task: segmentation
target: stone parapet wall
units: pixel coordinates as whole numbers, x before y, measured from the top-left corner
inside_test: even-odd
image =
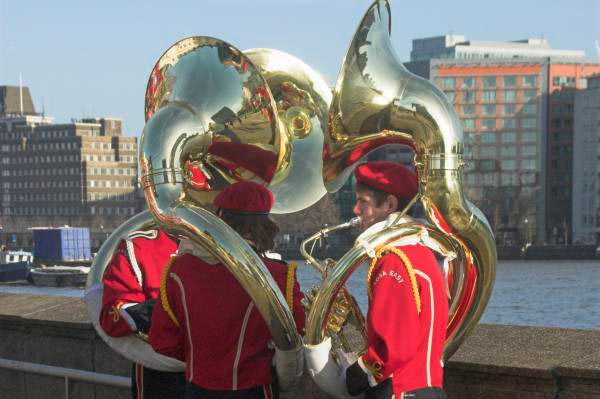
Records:
[[[450,399],[514,399],[518,398],[539,399],[600,399],[600,331],[493,325],[479,325],[446,365],[445,386]],[[97,335],[88,319],[84,302],[79,298],[7,294],[0,294],[0,358],[78,369],[129,377],[130,363],[110,349]],[[0,369],[0,399],[45,399],[64,398],[64,381],[60,379]],[[128,390],[72,381],[70,385],[70,399],[130,399]],[[303,382],[284,397],[293,399],[314,398],[326,398],[306,375]]]

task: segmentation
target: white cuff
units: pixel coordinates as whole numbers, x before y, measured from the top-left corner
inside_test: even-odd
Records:
[[[304,357],[303,350],[303,346],[299,346],[298,348],[286,351],[275,348],[274,362],[278,378],[279,387],[281,391],[285,391],[294,386],[295,383],[302,377]]]
[[[351,398],[347,390],[345,378],[343,372],[330,355],[331,343],[331,338],[327,337],[324,341],[316,345],[305,345],[305,356],[308,372],[318,386],[327,393],[337,398]]]

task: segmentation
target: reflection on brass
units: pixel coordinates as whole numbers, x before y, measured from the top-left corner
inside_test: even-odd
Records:
[[[367,335],[364,317],[356,300],[343,286],[336,294],[326,318],[324,330],[327,336],[331,337],[334,357],[337,349],[341,349],[352,358],[356,358],[366,350],[367,344]],[[360,217],[355,217],[349,221],[341,224],[324,228],[301,242],[300,252],[308,264],[317,270],[325,280],[330,271],[336,269],[336,262],[332,259],[328,258],[321,262],[313,257],[314,244],[320,239],[333,232],[355,227],[360,224]],[[309,314],[320,289],[314,286],[306,295],[307,301],[305,308]],[[313,244],[309,251],[306,246]]]
[[[286,213],[295,212],[306,208],[318,201],[326,192],[322,177],[322,153],[324,136],[327,129],[328,112],[331,101],[331,91],[320,75],[300,60],[286,53],[271,49],[251,49],[244,52],[257,68],[267,82],[276,104],[278,115],[286,129],[291,145],[291,156],[289,162],[289,170],[285,177],[272,182],[269,186],[276,198],[272,213]]]
[[[337,191],[346,180],[359,160],[371,151],[386,144],[404,144],[414,149],[420,188],[421,202],[431,225],[413,224],[397,224],[365,240],[374,248],[400,239],[419,235],[425,227],[434,245],[456,253],[458,257],[450,264],[449,283],[451,297],[445,358],[452,355],[479,320],[489,300],[494,282],[497,257],[492,232],[483,214],[466,199],[462,189],[463,135],[459,119],[445,95],[430,82],[408,72],[396,56],[389,36],[391,23],[388,0],[376,0],[363,18],[350,45],[338,78],[329,114],[329,128],[323,152],[323,177],[328,191]],[[329,310],[334,299],[348,277],[369,255],[363,246],[355,246],[342,257],[325,279],[307,318],[305,342],[312,345],[320,343],[325,336]]]

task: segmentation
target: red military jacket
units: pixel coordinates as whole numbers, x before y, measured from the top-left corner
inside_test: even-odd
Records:
[[[100,325],[109,336],[120,337],[136,331],[134,322],[121,307],[131,304],[137,304],[149,299],[156,299],[159,295],[159,290],[162,272],[171,255],[177,251],[177,243],[162,230],[153,229],[144,231],[137,231],[130,234],[127,239],[120,243],[116,252],[106,269],[103,276],[103,289],[102,308],[100,314]]]
[[[169,270],[165,288],[168,305],[162,300],[154,308],[149,336],[154,351],[186,361],[186,380],[203,388],[213,390],[240,390],[270,384],[272,380],[272,360],[274,351],[268,345],[272,338],[265,322],[251,298],[225,266],[219,263],[213,265],[191,254],[184,254],[175,258]],[[293,294],[293,315],[299,332],[304,329],[305,315],[300,302],[303,296],[294,275],[289,277],[294,286],[288,287],[288,294]],[[263,261],[284,294],[288,277],[288,265],[262,257]]]
[[[426,247],[419,245],[397,247],[406,255],[414,271],[417,292],[414,291],[405,262],[396,254],[388,253],[381,257],[371,271],[368,283],[371,295],[367,317],[368,349],[359,362],[368,372],[370,381],[377,383],[391,377],[395,396],[400,397],[402,393],[425,387],[443,387],[443,365],[442,361],[448,317],[448,304],[443,274],[432,252]],[[420,313],[418,313],[416,295],[420,298]]]

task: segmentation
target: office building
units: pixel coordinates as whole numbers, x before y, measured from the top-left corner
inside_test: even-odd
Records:
[[[572,231],[574,243],[589,244],[595,245],[600,242],[600,203],[599,199],[600,177],[600,75],[594,75],[587,78],[587,88],[576,92],[574,99],[574,113],[573,166],[573,202]]]

